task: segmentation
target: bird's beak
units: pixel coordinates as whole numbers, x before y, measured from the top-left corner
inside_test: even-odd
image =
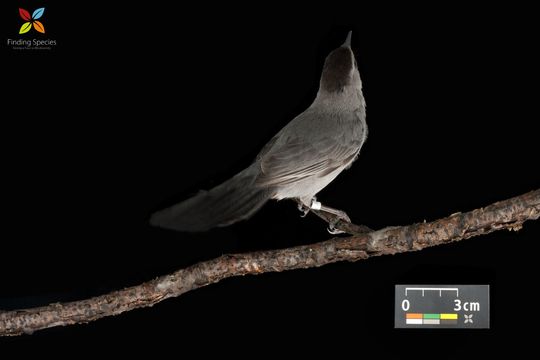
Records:
[[[345,41],[342,46],[349,47],[351,46],[351,41],[352,31],[349,31],[349,32]]]

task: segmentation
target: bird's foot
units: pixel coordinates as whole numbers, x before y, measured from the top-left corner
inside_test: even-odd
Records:
[[[314,197],[310,200],[310,206],[306,205],[306,200],[302,201],[301,199],[296,199],[298,204],[298,208],[302,213],[301,217],[305,217],[311,210],[315,210],[318,213],[322,212],[334,215],[333,216],[331,221],[329,221],[327,216],[323,216],[323,220],[324,219],[330,223],[327,229],[329,233],[334,235],[339,234],[346,233],[346,231],[341,230],[337,228],[338,223],[342,222],[351,223],[351,221],[349,217],[344,211],[336,209],[323,205]]]
[[[310,208],[301,203],[298,203],[298,210],[303,214],[299,215],[303,218],[306,217],[309,212],[310,212]]]
[[[327,230],[330,234],[334,235],[346,233],[346,232],[341,230],[336,227],[339,222],[342,221],[349,223],[351,223],[351,221],[348,215],[343,211],[335,209],[331,209],[333,210],[332,214],[336,215],[334,219],[330,222],[328,227]]]

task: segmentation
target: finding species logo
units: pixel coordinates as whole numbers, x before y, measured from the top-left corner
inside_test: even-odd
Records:
[[[23,34],[29,32],[32,27],[37,31],[41,33],[46,33],[43,24],[36,19],[40,19],[43,15],[45,8],[43,7],[35,10],[32,15],[26,10],[22,8],[19,8],[19,13],[22,19],[27,22],[23,23],[19,31],[19,34]]]

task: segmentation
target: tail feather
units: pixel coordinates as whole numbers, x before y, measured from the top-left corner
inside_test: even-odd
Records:
[[[248,218],[263,206],[270,197],[270,193],[268,189],[255,186],[255,176],[247,169],[227,181],[209,191],[203,191],[189,199],[153,214],[150,220],[151,225],[179,231],[196,232],[205,231],[218,226],[226,226]]]

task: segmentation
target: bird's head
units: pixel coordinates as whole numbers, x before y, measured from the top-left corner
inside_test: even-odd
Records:
[[[350,46],[351,42],[351,36],[352,32],[349,32],[345,42],[338,48],[332,51],[326,58],[321,78],[320,86],[320,90],[330,93],[341,92],[350,87],[361,89],[361,81],[353,51],[352,51]]]

